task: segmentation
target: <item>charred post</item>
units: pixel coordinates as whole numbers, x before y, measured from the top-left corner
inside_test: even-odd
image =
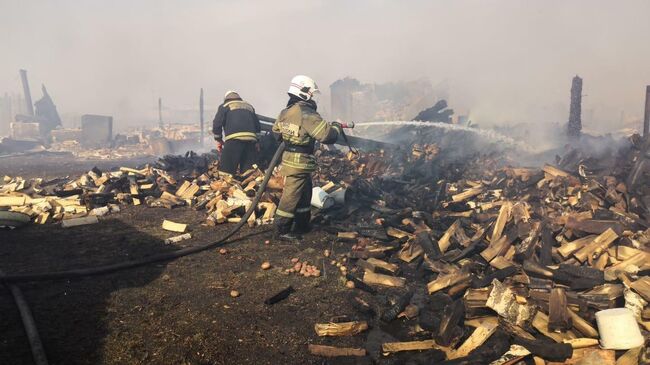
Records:
[[[24,95],[26,107],[26,110],[29,116],[34,116],[34,111],[31,93],[27,77],[27,71],[21,68],[20,72],[21,80],[23,88]]]
[[[650,138],[650,85],[648,85],[645,89],[645,112],[643,118],[643,138],[648,139]]]
[[[582,127],[581,120],[581,113],[582,91],[582,79],[577,75],[573,78],[571,90],[571,95],[570,112],[568,125],[567,130],[567,134],[569,138],[575,139],[580,137]]]
[[[200,145],[203,146],[204,144],[204,93],[203,88],[201,88],[200,91],[199,109],[200,127]]]
[[[162,109],[162,100],[159,96],[158,103],[158,107],[159,121],[159,125],[160,129],[163,129]]]

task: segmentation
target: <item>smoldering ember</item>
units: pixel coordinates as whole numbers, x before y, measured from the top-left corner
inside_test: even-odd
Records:
[[[124,122],[125,114],[106,108],[72,110],[59,100],[67,86],[48,82],[32,97],[31,74],[44,75],[41,70],[11,70],[19,87],[0,98],[0,227],[0,364],[537,364],[650,364],[650,107],[650,86],[632,90],[642,101],[631,116],[603,125],[588,96],[602,79],[569,73],[564,77],[560,120],[549,114],[547,123],[501,122],[471,110],[481,108],[480,99],[458,102],[446,84],[415,77],[408,81],[371,82],[347,76],[321,80],[302,75],[286,79],[290,102],[273,109],[252,103],[244,92],[196,87],[194,107],[177,107],[172,99],[154,96],[149,106],[127,108],[143,123]],[[491,105],[505,116],[510,105]]]

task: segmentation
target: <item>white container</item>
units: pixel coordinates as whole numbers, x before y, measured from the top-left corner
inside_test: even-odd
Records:
[[[340,205],[344,205],[346,200],[346,195],[347,189],[343,188],[340,188],[329,195],[334,199],[335,203]]]
[[[312,194],[311,205],[319,209],[327,209],[334,205],[334,199],[328,194],[320,187],[313,187]]]
[[[624,350],[638,347],[644,345],[644,339],[640,332],[639,327],[633,315],[632,311],[626,308],[613,308],[596,312],[595,315],[600,336],[600,344],[603,349]]]

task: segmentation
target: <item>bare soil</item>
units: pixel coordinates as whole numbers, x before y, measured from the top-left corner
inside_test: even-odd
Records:
[[[338,364],[369,363],[369,359],[346,359],[326,360],[310,355],[307,349],[309,343],[343,346],[363,347],[366,335],[338,338],[318,338],[313,330],[314,323],[325,322],[342,315],[358,318],[347,299],[350,293],[337,271],[322,254],[325,248],[340,252],[350,249],[344,243],[333,244],[333,236],[318,230],[305,236],[301,245],[272,241],[270,225],[252,229],[245,227],[226,247],[228,253],[223,255],[214,249],[176,260],[106,275],[72,280],[20,284],[32,310],[51,364]],[[122,212],[100,218],[99,224],[64,229],[58,224],[30,225],[11,231],[0,231],[0,269],[7,273],[39,272],[88,267],[132,259],[213,241],[230,229],[231,225],[212,227],[203,226],[204,213],[187,208],[174,209],[122,206]],[[0,364],[32,364],[31,354],[18,312],[8,291],[0,285]],[[7,159],[0,161],[0,174],[49,177],[71,175],[86,171],[97,163],[90,161],[77,162],[22,158],[10,163]],[[188,223],[193,239],[174,245],[165,245],[162,240],[177,234],[160,229],[163,218]],[[319,278],[306,278],[284,273],[293,256],[320,266],[324,274]],[[264,299],[292,284],[296,291],[285,300],[271,306],[263,304]],[[268,260],[274,267],[261,271],[260,264]],[[234,299],[228,293],[235,289],[242,294]],[[124,163],[103,161],[103,167]]]

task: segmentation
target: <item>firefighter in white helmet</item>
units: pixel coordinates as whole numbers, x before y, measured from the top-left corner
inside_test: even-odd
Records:
[[[341,131],[341,125],[337,122],[327,123],[318,113],[314,96],[320,92],[313,79],[302,75],[293,77],[288,91],[289,99],[286,107],[279,115],[273,127],[273,132],[285,142],[286,148],[282,157],[281,171],[285,180],[284,189],[275,215],[276,235],[279,239],[292,240],[297,240],[301,238],[299,234],[308,232],[310,228],[311,213],[310,209],[312,193],[312,172],[316,170],[316,160],[314,154],[315,142],[330,144],[335,143]]]

